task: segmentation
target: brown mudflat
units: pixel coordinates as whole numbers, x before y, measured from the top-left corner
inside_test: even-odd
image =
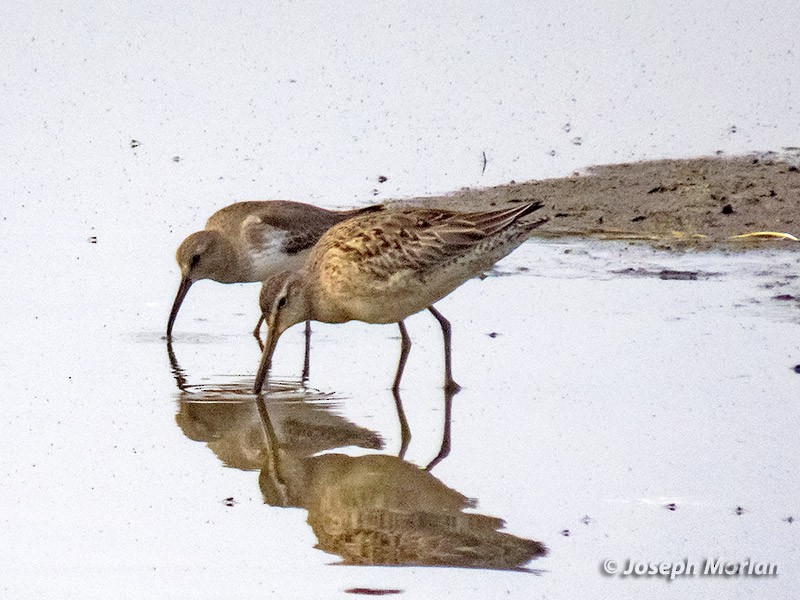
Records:
[[[788,149],[783,153],[763,153],[732,157],[717,156],[688,159],[673,159],[591,167],[584,173],[562,178],[508,184],[482,189],[467,188],[445,196],[410,199],[409,203],[465,210],[487,210],[504,207],[510,202],[543,201],[550,221],[534,233],[539,236],[577,235],[646,241],[662,247],[707,247],[746,248],[766,245],[800,249],[800,243],[789,240],[751,238],[732,240],[732,236],[763,231],[787,233],[800,238],[800,151]]]

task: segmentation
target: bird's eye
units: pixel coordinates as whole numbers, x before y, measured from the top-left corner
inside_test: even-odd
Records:
[[[278,300],[277,305],[278,308],[282,308],[286,306],[287,300],[285,296],[283,296]]]
[[[192,256],[190,263],[190,268],[192,268],[196,267],[199,262],[200,262],[201,256],[200,254],[196,254]]]

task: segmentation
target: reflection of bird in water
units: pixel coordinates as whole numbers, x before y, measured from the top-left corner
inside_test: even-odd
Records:
[[[267,323],[267,339],[253,390],[258,394],[269,372],[273,352],[282,333],[294,324],[310,320],[341,324],[354,319],[375,324],[398,323],[401,335],[401,352],[393,386],[398,389],[411,343],[402,320],[426,308],[437,318],[443,331],[445,362],[445,389],[458,390],[451,373],[450,324],[432,305],[469,279],[489,268],[524,242],[532,230],[547,221],[522,221],[523,217],[541,208],[541,202],[530,202],[504,210],[476,213],[458,213],[450,211],[423,209],[405,209],[381,211],[353,218],[335,225],[324,234],[310,252],[302,268],[274,276],[263,284],[259,304]]]
[[[181,305],[192,284],[200,279],[210,279],[223,283],[260,282],[281,271],[299,269],[311,248],[325,231],[335,224],[352,217],[383,209],[380,204],[350,211],[331,211],[303,203],[277,200],[240,202],[224,207],[209,218],[204,229],[188,236],[180,245],[176,254],[182,277],[168,320],[167,339],[171,337],[174,323]],[[306,351],[307,356],[310,330],[307,326]],[[262,321],[260,317],[254,332],[256,337]],[[308,364],[303,370],[306,377]]]
[[[252,397],[244,398],[242,392],[243,386],[233,393],[218,389],[205,388],[203,393],[204,399],[181,398],[176,421],[188,438],[205,442],[226,466],[247,470],[260,469],[263,465],[265,451],[262,424]],[[383,445],[381,438],[374,432],[354,424],[330,411],[331,404],[287,399],[283,401],[277,400],[271,409],[278,434],[292,446],[287,450],[303,456],[330,449],[348,446],[355,446],[371,449],[380,449]]]
[[[442,483],[430,473],[396,457],[384,455],[346,456],[338,453],[307,458],[291,466],[291,477],[280,478],[283,489],[276,489],[273,474],[263,470],[259,479],[266,501],[284,497],[290,506],[305,508],[308,512],[308,521],[318,539],[318,548],[339,555],[349,564],[396,565],[431,565],[512,569],[520,568],[531,560],[546,554],[547,550],[541,543],[498,531],[504,525],[501,519],[462,511],[475,506],[474,502]]]
[[[192,440],[205,442],[226,466],[247,470],[262,469],[266,452],[263,425],[249,385],[242,383],[195,385],[188,384],[184,373],[170,347],[170,362],[180,391],[178,395],[179,405],[176,421],[186,436]],[[273,422],[278,433],[288,444],[284,450],[300,456],[307,456],[322,451],[345,446],[357,446],[370,449],[380,449],[384,445],[379,435],[368,429],[356,425],[333,412],[336,400],[293,384],[277,384],[272,389],[283,393],[283,399],[276,398],[272,410]]]
[[[518,569],[533,559],[545,555],[548,551],[543,544],[497,530],[504,525],[501,519],[462,511],[475,506],[475,502],[443,484],[429,472],[396,457],[384,455],[347,456],[340,454],[301,457],[283,450],[283,444],[271,425],[272,401],[268,413],[262,398],[258,402],[271,450],[258,479],[266,502],[273,505],[299,507],[308,510],[308,521],[318,539],[318,548],[341,556],[346,564],[395,565],[430,565],[510,569]]]
[[[191,386],[172,353],[172,368],[178,384],[180,407],[176,420],[188,438],[206,442],[225,465],[244,470],[259,469],[259,486],[268,505],[305,508],[320,549],[340,555],[347,564],[443,565],[514,570],[547,552],[543,544],[498,531],[504,523],[498,518],[462,512],[476,503],[440,482],[435,476],[397,457],[378,455],[352,457],[339,454],[315,454],[345,445],[379,449],[383,444],[375,432],[361,428],[330,412],[330,406],[323,402],[306,402],[291,396],[293,387],[287,385],[285,397],[270,398],[269,413],[262,397],[254,401],[248,386],[241,384]],[[446,456],[440,451],[436,462]]]

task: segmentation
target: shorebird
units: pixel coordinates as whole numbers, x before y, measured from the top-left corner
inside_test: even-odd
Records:
[[[531,231],[548,220],[522,221],[523,217],[543,207],[541,202],[532,202],[502,210],[468,213],[416,208],[390,210],[363,215],[335,225],[321,237],[300,269],[276,275],[264,282],[260,296],[260,306],[267,325],[267,336],[253,391],[259,394],[268,375],[277,341],[284,331],[293,325],[308,320],[336,323],[358,320],[373,324],[398,323],[401,335],[401,352],[392,390],[397,392],[411,343],[402,320],[427,308],[439,322],[443,332],[445,360],[445,389],[458,390],[451,371],[450,324],[432,305],[468,280],[489,268],[524,242]]]
[[[182,277],[169,317],[166,336],[170,340],[174,323],[181,305],[191,285],[200,279],[210,279],[223,283],[260,282],[280,272],[298,269],[303,263],[309,251],[324,232],[339,222],[384,209],[380,204],[347,211],[332,211],[299,202],[273,200],[238,202],[223,208],[209,218],[204,229],[188,236],[180,245],[176,254]],[[306,358],[308,354],[310,326],[306,326]],[[263,318],[259,318],[254,333],[257,337]]]

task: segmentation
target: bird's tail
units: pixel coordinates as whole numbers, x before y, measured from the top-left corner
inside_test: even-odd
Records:
[[[470,221],[475,227],[484,231],[486,235],[491,235],[508,227],[523,217],[545,206],[542,201],[529,202],[510,208],[487,212],[467,213],[464,217]],[[539,226],[548,220],[546,218],[527,228],[529,230]]]

